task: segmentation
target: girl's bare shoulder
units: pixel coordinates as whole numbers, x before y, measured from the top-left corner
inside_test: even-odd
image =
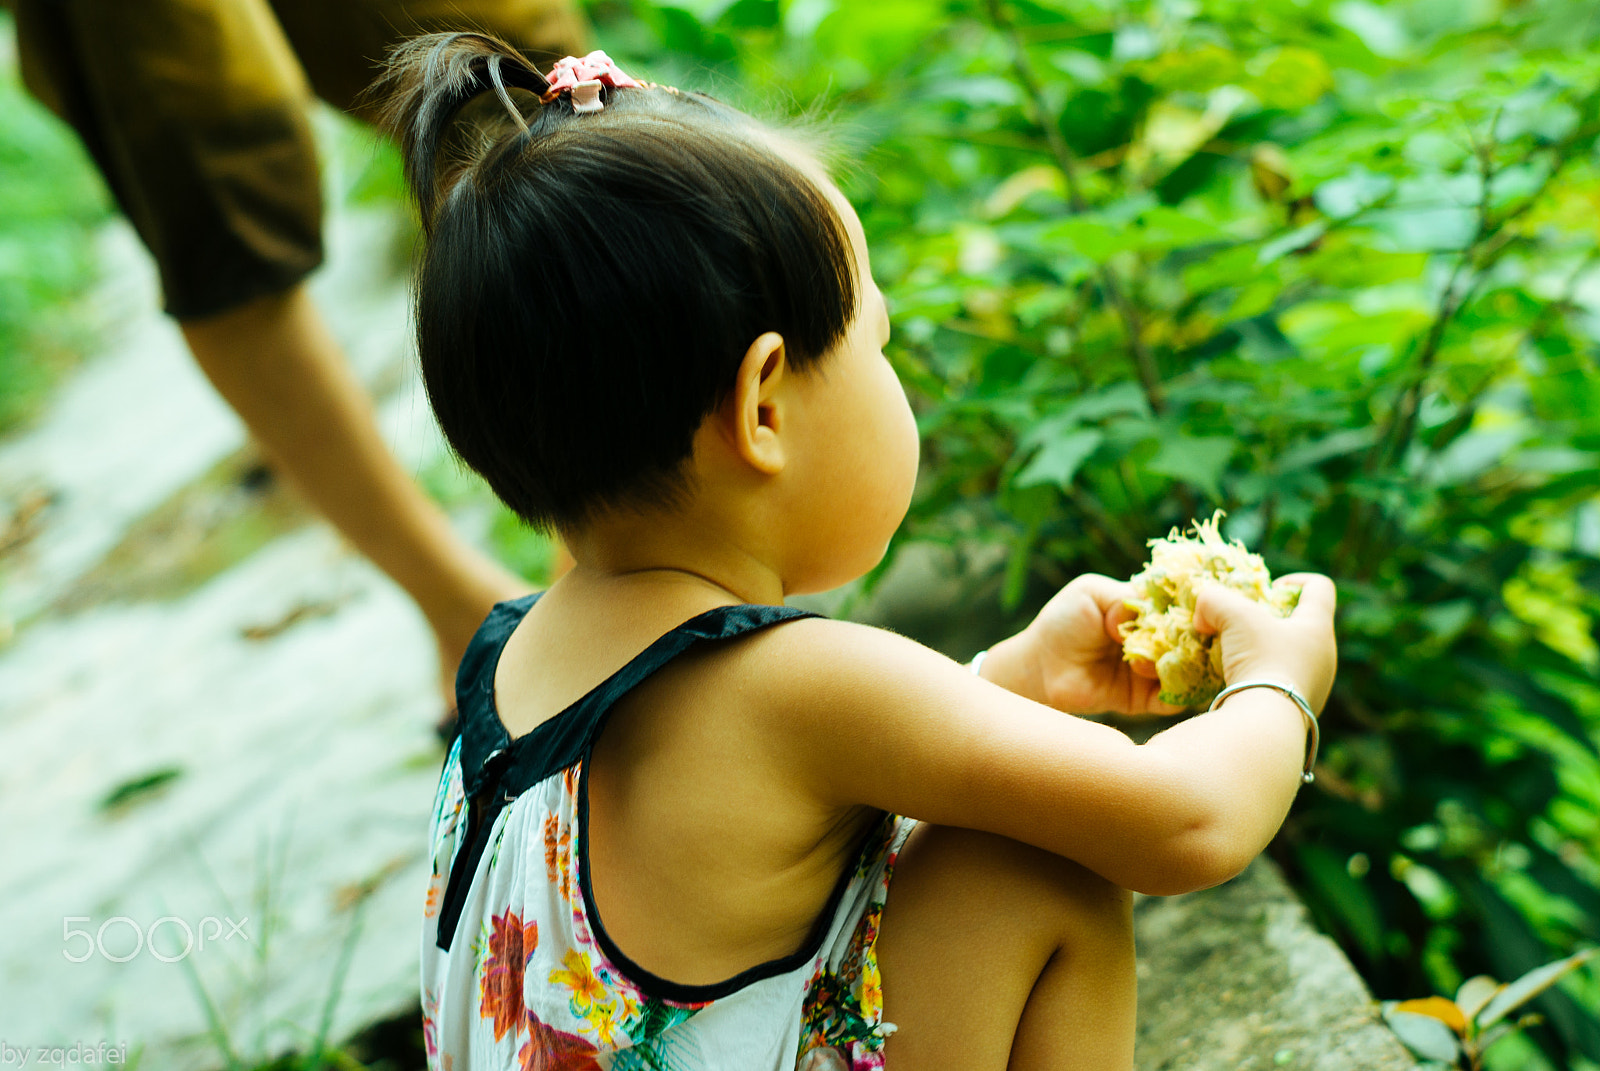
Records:
[[[1103,747],[1120,748],[1127,740],[1118,733],[1027,700],[974,676],[966,666],[913,640],[882,628],[828,619],[804,619],[764,633],[743,650],[737,677],[756,702],[750,707],[761,731],[815,791],[840,803],[863,804],[936,818],[943,812],[941,801],[991,777],[1010,777],[1029,752],[1078,746],[1091,738]],[[954,810],[943,817],[953,820],[968,816]]]
[[[749,649],[746,671],[755,678],[772,707],[782,712],[815,707],[818,702],[849,707],[884,697],[878,693],[887,688],[904,692],[908,698],[929,685],[946,687],[979,684],[965,667],[914,640],[879,627],[820,617],[797,620],[759,634]]]
[[[773,754],[783,756],[785,778],[826,805],[862,805],[943,824],[998,833],[1071,858],[1130,888],[1167,893],[1185,884],[1182,832],[1193,827],[1189,771],[1162,752],[1138,747],[1119,731],[1019,696],[974,675],[963,665],[913,640],[882,629],[839,621],[806,619],[770,631],[746,649],[738,677],[761,701],[754,706],[758,730]]]

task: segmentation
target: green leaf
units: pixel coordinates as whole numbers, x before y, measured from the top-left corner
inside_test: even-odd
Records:
[[[1587,949],[1560,960],[1538,967],[1512,982],[1506,984],[1483,1009],[1478,1018],[1479,1029],[1491,1026],[1522,1005],[1550,988],[1563,976],[1575,970],[1597,953],[1595,949]]]
[[[1262,244],[1257,255],[1257,266],[1264,266],[1311,245],[1323,237],[1327,230],[1327,222],[1318,220],[1293,229]]]
[[[1237,440],[1230,437],[1198,437],[1180,434],[1163,442],[1158,453],[1145,466],[1148,470],[1194,485],[1214,500],[1223,498],[1218,481],[1238,447]]]
[[[1061,435],[1046,442],[1016,477],[1013,482],[1018,488],[1050,483],[1065,488],[1069,487],[1079,467],[1099,447],[1105,435],[1097,429],[1082,429]]]
[[[1064,408],[1040,420],[1022,436],[1018,446],[1024,450],[1052,443],[1081,429],[1082,425],[1115,416],[1128,415],[1148,417],[1150,413],[1148,402],[1141,388],[1135,383],[1124,381],[1112,385],[1103,390],[1088,393],[1070,403]]]
[[[1481,615],[1482,609],[1479,601],[1471,599],[1458,599],[1425,607],[1420,611],[1419,620],[1431,637],[1441,644],[1454,640],[1475,620]]]
[[[1292,110],[1310,107],[1334,87],[1334,79],[1327,62],[1321,54],[1308,48],[1291,46],[1269,50],[1251,64],[1253,77],[1248,85],[1265,107]]]
[[[1509,1021],[1502,1021],[1486,1031],[1476,1040],[1477,1052],[1482,1053],[1519,1028],[1519,1024]]]
[[[1364,427],[1343,429],[1318,439],[1306,441],[1287,451],[1279,458],[1275,467],[1278,472],[1290,472],[1295,470],[1314,467],[1325,461],[1366,449],[1376,441],[1379,431],[1377,426],[1369,425]]]
[[[1478,975],[1469,979],[1461,985],[1456,994],[1455,1001],[1469,1020],[1475,1019],[1493,996],[1502,988],[1501,983],[1486,975]]]
[[[1148,400],[1139,385],[1131,381],[1123,381],[1111,385],[1097,392],[1086,394],[1075,401],[1065,410],[1076,422],[1087,422],[1119,414],[1151,415]]]
[[[1393,9],[1363,0],[1346,0],[1334,7],[1332,12],[1336,22],[1357,35],[1374,54],[1383,57],[1396,57],[1405,52],[1409,44],[1408,36],[1400,19]]]
[[[1104,261],[1116,253],[1138,247],[1138,239],[1125,224],[1114,224],[1095,219],[1081,218],[1060,222],[1045,229],[1041,236],[1044,240],[1062,243],[1072,250],[1096,261]]]
[[[1318,208],[1335,219],[1348,218],[1379,203],[1395,189],[1394,180],[1386,175],[1378,175],[1359,165],[1342,177],[1325,182],[1315,189],[1314,198]]]
[[[1388,252],[1436,252],[1464,250],[1470,245],[1476,233],[1478,224],[1476,212],[1470,206],[1446,206],[1377,209],[1369,213],[1362,222],[1380,238],[1379,247]]]
[[[182,775],[182,767],[166,766],[120,783],[107,793],[99,803],[99,810],[108,812],[125,809],[151,796]]]
[[[1105,214],[1072,218],[1047,226],[1040,236],[1043,240],[1065,243],[1069,248],[1093,260],[1103,261],[1124,250],[1154,251],[1195,245],[1223,240],[1228,236],[1214,224],[1169,207],[1157,205],[1127,219],[1117,219]]]
[[[1532,434],[1533,428],[1524,426],[1514,426],[1469,431],[1452,442],[1446,449],[1436,456],[1429,471],[1429,476],[1440,484],[1448,486],[1462,483],[1507,460],[1507,456]]]
[[[1460,1056],[1460,1044],[1454,1032],[1440,1020],[1429,1016],[1398,1010],[1391,1007],[1384,1010],[1384,1019],[1397,1036],[1412,1052],[1424,1058],[1454,1064]]]
[[[1037,522],[1030,525],[1023,537],[1014,544],[1008,556],[1003,583],[1001,602],[1004,609],[1013,610],[1019,605],[1025,592],[1030,569],[1032,552],[1037,542],[1041,525]]]

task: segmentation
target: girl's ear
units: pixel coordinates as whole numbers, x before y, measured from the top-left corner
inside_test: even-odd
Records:
[[[732,393],[724,410],[725,430],[736,455],[763,475],[776,476],[784,467],[786,458],[781,437],[784,427],[784,388],[786,378],[791,376],[783,337],[775,332],[765,332],[752,342],[741,361]]]

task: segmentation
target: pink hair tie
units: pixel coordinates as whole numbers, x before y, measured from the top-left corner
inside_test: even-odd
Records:
[[[595,112],[603,109],[603,102],[598,98],[601,86],[641,88],[641,84],[620,70],[604,51],[596,50],[581,58],[569,56],[557,61],[546,77],[548,88],[540,97],[542,104],[552,103],[563,91],[570,91],[574,111],[578,113]]]

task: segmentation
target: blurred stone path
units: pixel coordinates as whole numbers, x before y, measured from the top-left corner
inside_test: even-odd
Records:
[[[13,1046],[128,1044],[148,1070],[222,1067],[224,1045],[246,1059],[307,1043],[319,1028],[351,934],[355,934],[330,1028],[336,1037],[414,1004],[426,818],[442,756],[430,729],[440,712],[432,638],[400,591],[301,510],[251,459],[243,429],[190,362],[173,325],[159,314],[153,272],[131,232],[119,222],[104,233],[105,281],[84,312],[104,328],[104,346],[62,387],[37,425],[0,445],[0,920],[0,1042]],[[406,295],[398,273],[374,286],[396,243],[391,214],[340,211],[330,226],[330,261],[313,286],[360,373],[380,393],[382,426],[413,472],[441,451],[410,369]]]

